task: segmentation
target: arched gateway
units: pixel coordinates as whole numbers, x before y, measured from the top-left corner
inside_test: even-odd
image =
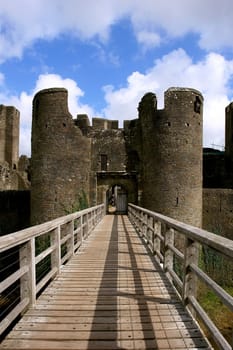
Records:
[[[137,181],[137,177],[136,173],[116,172],[97,172],[97,202],[104,202],[106,207],[106,213],[111,214],[123,214],[127,213],[127,208],[128,202],[137,203],[137,196],[138,190]]]

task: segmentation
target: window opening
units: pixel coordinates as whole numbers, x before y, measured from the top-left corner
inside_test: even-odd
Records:
[[[101,171],[107,171],[107,155],[105,154],[101,154]]]
[[[194,110],[195,112],[200,114],[201,106],[201,101],[199,97],[197,95],[194,103]]]

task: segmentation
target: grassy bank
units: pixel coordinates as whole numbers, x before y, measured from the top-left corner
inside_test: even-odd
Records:
[[[229,310],[214,293],[204,286],[200,286],[198,299],[200,303],[204,309],[211,319],[219,329],[223,335],[231,345],[232,342],[233,322],[233,316],[232,311]],[[225,289],[229,294],[233,296],[233,287],[227,287],[223,289]],[[207,336],[211,342],[211,337],[209,336],[207,331]]]

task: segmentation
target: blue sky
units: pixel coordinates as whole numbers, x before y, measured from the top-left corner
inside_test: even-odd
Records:
[[[224,146],[225,108],[233,99],[233,4],[232,0],[177,0],[173,2],[169,0],[89,0],[0,0],[0,104],[13,105],[19,109],[21,118],[20,125],[20,154],[30,155],[32,100],[36,92],[44,88],[53,87],[64,87],[68,89],[70,113],[75,117],[77,113],[85,113],[92,117],[103,117],[122,120],[137,118],[137,105],[144,93],[151,91],[157,94],[159,108],[163,108],[163,93],[171,86],[189,87],[200,90],[204,97],[204,117],[203,146],[209,146],[213,144]]]

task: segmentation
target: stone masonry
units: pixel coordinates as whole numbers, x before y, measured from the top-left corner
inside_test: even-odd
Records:
[[[201,226],[202,187],[204,187],[203,198],[202,225],[206,229],[232,238],[233,206],[232,199],[233,177],[233,102],[226,107],[226,152],[210,148],[202,148],[202,121],[203,99],[198,90],[183,88],[170,88],[165,93],[165,107],[161,110],[157,110],[157,99],[155,94],[150,92],[144,95],[139,103],[137,119],[125,121],[123,128],[119,128],[117,120],[108,120],[101,118],[93,118],[91,126],[88,116],[83,114],[74,119],[69,113],[67,105],[67,90],[60,88],[42,90],[35,96],[33,105],[32,160],[33,169],[32,180],[32,198],[31,202],[32,214],[32,223],[42,222],[81,208],[103,202],[106,204],[106,211],[110,213],[112,204],[118,212],[126,211],[128,202],[135,203],[195,225]],[[15,107],[0,105],[0,171],[1,211],[2,217],[6,217],[10,207],[15,208],[15,195],[19,190],[19,196],[28,202],[24,204],[29,208],[30,195],[24,195],[24,191],[30,189],[31,171],[31,160],[25,156],[19,157],[19,112]],[[19,229],[19,219],[13,220],[16,215],[12,212],[12,230]],[[114,196],[123,199],[124,205],[119,208],[118,203],[114,203]],[[2,233],[6,232],[4,220],[1,220],[0,229]],[[29,223],[29,217],[22,226],[22,228]]]
[[[23,190],[28,188],[29,186],[26,170],[26,168],[23,168],[19,156],[19,125],[20,113],[15,107],[9,106],[0,105],[0,191],[7,190]]]
[[[153,93],[149,93],[144,96],[139,104],[139,118],[131,121],[125,121],[123,129],[118,127],[118,122],[94,117],[91,125],[87,115],[78,115],[74,121],[68,110],[67,103],[67,90],[60,88],[42,90],[37,93],[33,102],[32,147],[32,180],[31,197],[32,223],[37,223],[54,218],[78,207],[81,199],[85,198],[87,205],[93,205],[104,202],[107,209],[109,199],[114,200],[114,196],[120,195],[126,200],[146,207],[192,224],[201,227],[202,207],[202,112],[203,99],[199,91],[186,88],[171,88],[165,92],[165,106],[164,110],[158,110],[156,97]]]

